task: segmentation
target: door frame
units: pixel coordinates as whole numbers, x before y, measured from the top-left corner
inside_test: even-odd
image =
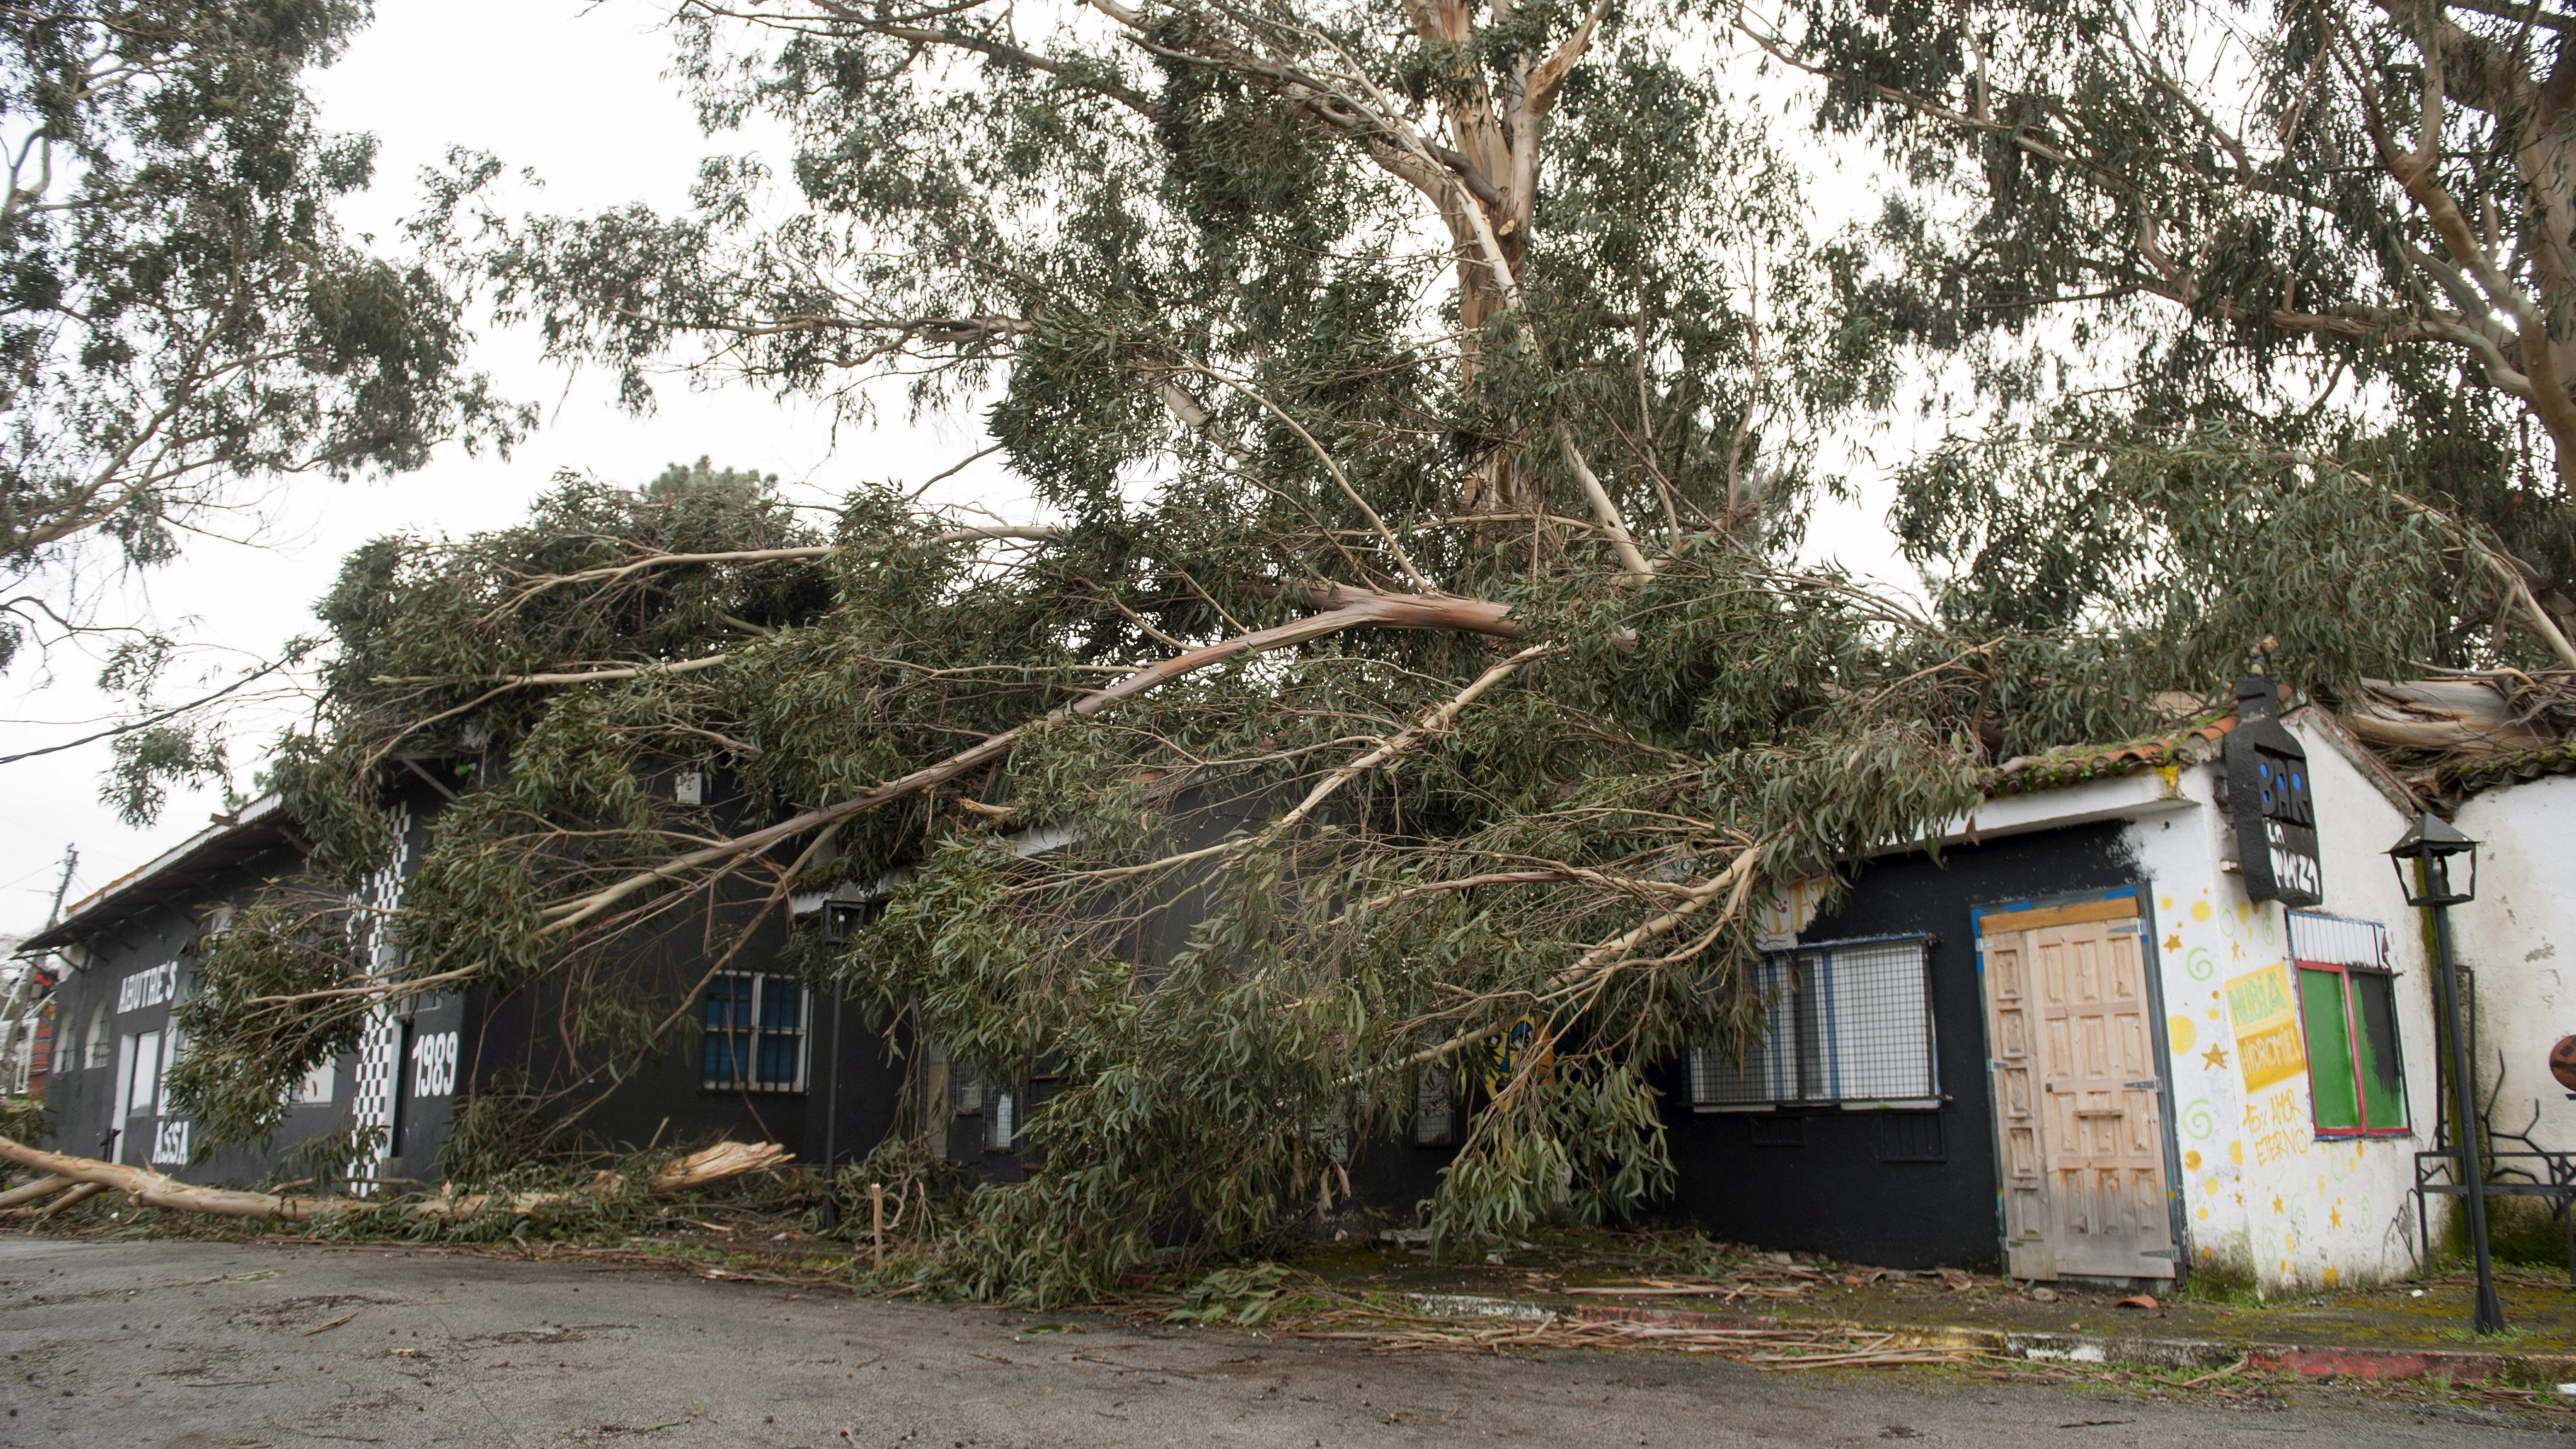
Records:
[[[126,1105],[116,1124],[119,1131],[115,1161],[152,1171],[152,1157],[166,1093],[164,1079],[169,1063],[168,1022],[139,1030],[125,1037],[129,1046],[119,1054],[125,1065],[119,1085],[119,1098]],[[136,1079],[148,1062],[152,1075],[152,1092],[140,1095],[135,1093]],[[131,1129],[137,1117],[149,1118],[152,1127],[140,1135]],[[127,1163],[127,1154],[139,1136],[142,1140],[139,1160]]]
[[[117,1045],[115,1055],[115,1076],[112,1088],[111,1113],[108,1125],[112,1135],[107,1138],[107,1156],[109,1161],[122,1164],[125,1144],[124,1138],[131,1098],[133,1064],[138,1053],[139,1033],[115,1033]]]
[[[2157,1066],[2160,1131],[2166,1173],[2169,1231],[2176,1255],[2174,1285],[2181,1288],[2191,1274],[2192,1260],[2175,1110],[2175,1099],[2152,883],[2143,881],[2121,886],[2031,895],[1970,906],[1971,942],[1979,1000],[1978,1022],[1983,1071],[1988,1080],[1988,1123],[1995,1174],[1995,1224],[1999,1257],[2009,1277],[2010,1247],[2005,1204],[2005,1149],[2001,1129],[2000,1099],[1992,1087],[1994,1050],[1989,1021],[1992,1005],[1987,989],[1983,920],[1988,916],[2131,897],[2135,899],[2151,1054]]]

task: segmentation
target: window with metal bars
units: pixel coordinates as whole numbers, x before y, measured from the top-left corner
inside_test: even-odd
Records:
[[[934,1043],[929,1050],[952,1116],[972,1123],[971,1131],[984,1152],[1012,1152],[1020,1149],[1028,1120],[1057,1080],[1053,1075],[1041,1072],[1018,1084],[988,1077],[975,1067],[951,1056],[942,1045]]]
[[[790,978],[755,973],[722,973],[709,982],[704,1003],[702,1076],[705,1089],[765,1092],[802,1092],[806,1086],[806,1051],[809,993]]]
[[[2396,1015],[2395,974],[2389,963],[2387,932],[2381,924],[2301,911],[2290,911],[2291,954],[2296,965],[2316,1133],[2321,1137],[2403,1136],[2410,1132]]]
[[[1939,1099],[1928,976],[1928,936],[1911,936],[1825,943],[1766,955],[1756,968],[1755,986],[1767,1007],[1763,1024],[1740,1045],[1720,1041],[1695,1047],[1689,1054],[1690,1095],[1696,1111],[1770,1110],[1787,1104],[1857,1107],[1938,1105]]]

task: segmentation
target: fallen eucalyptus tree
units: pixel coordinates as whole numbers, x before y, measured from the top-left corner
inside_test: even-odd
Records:
[[[138,1206],[212,1215],[303,1223],[359,1209],[392,1206],[404,1215],[450,1223],[463,1223],[493,1212],[525,1214],[602,1198],[625,1190],[625,1178],[604,1172],[584,1189],[573,1191],[456,1194],[446,1189],[435,1195],[382,1199],[268,1193],[189,1184],[152,1169],[47,1151],[0,1136],[0,1159],[47,1174],[0,1195],[0,1210],[33,1210],[48,1216],[106,1190],[121,1193]],[[649,1195],[665,1196],[781,1165],[791,1156],[774,1143],[747,1144],[727,1140],[663,1165],[644,1181]]]
[[[1781,885],[1919,843],[1972,804],[1997,761],[2167,727],[2230,679],[2251,641],[2277,635],[2296,683],[2332,689],[2424,659],[2528,658],[2548,641],[2484,627],[2502,596],[2479,525],[2407,492],[2357,425],[2344,452],[2276,448],[2246,408],[2148,418],[2082,457],[2081,487],[2016,514],[1994,478],[2057,478],[2058,453],[1950,451],[1905,477],[1908,539],[1932,565],[1985,549],[1924,608],[1799,560],[1825,430],[1886,404],[1902,375],[1878,255],[1808,233],[1799,172],[1705,58],[1726,30],[1691,8],[1415,3],[860,7],[794,0],[749,11],[685,5],[683,67],[713,116],[768,110],[798,145],[799,215],[755,233],[755,168],[712,166],[700,215],[476,220],[443,253],[538,323],[558,357],[617,368],[639,404],[667,360],[865,408],[870,381],[902,376],[922,406],[979,398],[996,448],[1052,522],[991,527],[891,483],[853,487],[825,525],[740,474],[639,491],[570,479],[515,528],[460,540],[386,539],[354,554],[322,612],[334,642],[315,730],[286,741],[274,772],[312,846],[312,874],[242,913],[203,966],[172,1088],[208,1143],[264,1134],[302,1072],[351,1044],[365,1012],[425,988],[540,994],[558,1008],[565,1061],[529,1091],[567,1122],[672,1044],[696,996],[799,891],[901,882],[847,944],[796,932],[786,966],[867,1006],[903,1041],[1009,1080],[1045,1065],[1059,1086],[1025,1134],[1042,1173],[978,1190],[940,1252],[965,1288],[1051,1300],[1101,1291],[1169,1236],[1245,1244],[1339,1194],[1348,1150],[1410,1117],[1443,1080],[1475,1083],[1433,1215],[1443,1238],[1515,1234],[1554,1210],[1609,1220],[1650,1205],[1671,1181],[1652,1070],[1694,1040],[1741,1040],[1769,1008],[1747,984],[1756,906]],[[449,794],[397,909],[352,895],[402,849],[377,804],[396,766]],[[658,997],[633,996],[621,953],[687,924],[704,969]],[[430,228],[462,221],[497,164],[456,175]],[[380,921],[405,949],[386,967],[352,947]],[[1483,1044],[1524,1026],[1537,1045],[1505,1069]],[[686,770],[723,786],[689,805],[661,783]]]

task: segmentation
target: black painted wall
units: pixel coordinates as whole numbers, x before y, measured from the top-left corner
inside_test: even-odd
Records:
[[[1691,1110],[1685,1066],[1675,1062],[1658,1076],[1678,1182],[1668,1213],[1720,1239],[1898,1268],[1991,1267],[2001,1262],[1995,1157],[1981,994],[1971,912],[1979,906],[2139,884],[2139,874],[2113,822],[1947,848],[1938,863],[1919,853],[1865,866],[1839,908],[1801,933],[1801,943],[1921,933],[1938,937],[1930,951],[1937,1075],[1944,1102],[1938,1113],[1795,1108],[1766,1113],[1699,1113]]]
[[[343,1126],[354,1089],[354,1057],[344,1055],[334,1064],[329,1101],[291,1106],[271,1142],[259,1150],[232,1148],[199,1157],[207,1144],[173,1112],[166,1118],[142,1102],[121,1122],[114,1118],[120,1068],[131,1070],[118,1045],[126,1038],[171,1031],[171,1009],[195,989],[196,951],[202,921],[219,906],[245,899],[266,881],[301,869],[294,852],[280,848],[160,904],[83,943],[80,966],[67,973],[55,992],[57,1036],[46,1092],[56,1150],[146,1166],[192,1183],[242,1186],[263,1180],[282,1157],[302,1143]],[[125,983],[143,973],[175,965],[167,998],[123,1010]],[[166,1124],[175,1130],[165,1141],[175,1150],[184,1140],[191,1161],[156,1155]]]
[[[1400,1134],[1379,1134],[1355,1142],[1347,1166],[1356,1203],[1378,1209],[1400,1222],[1416,1222],[1418,1208],[1437,1192],[1441,1173],[1458,1152],[1453,1145],[1426,1146],[1415,1143],[1409,1124]],[[1420,1214],[1418,1220],[1427,1222],[1427,1214]]]
[[[666,1033],[662,1048],[636,1062],[591,1045],[575,1057],[564,1048],[564,997],[552,988],[478,1004],[466,1029],[461,1077],[479,1091],[538,1091],[566,1110],[588,1103],[578,1116],[579,1131],[595,1146],[620,1151],[728,1138],[781,1143],[801,1164],[844,1166],[865,1156],[893,1125],[905,1071],[886,1041],[855,1008],[837,1007],[829,993],[812,993],[808,1018],[806,1089],[798,1093],[704,1087],[701,982],[731,943],[708,933],[703,911],[678,912],[664,929],[583,976],[577,989],[583,1000],[608,1000],[656,1018],[677,1010],[682,1019]],[[725,969],[776,975],[785,933],[775,911],[750,927],[751,938]]]

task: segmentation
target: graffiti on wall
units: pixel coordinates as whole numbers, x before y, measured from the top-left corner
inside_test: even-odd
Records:
[[[2413,1270],[2412,1245],[2387,1231],[2389,1214],[2406,1208],[2413,1143],[2403,1140],[2346,1144],[2317,1137],[2304,1029],[2280,907],[2254,904],[2222,885],[2158,900],[2167,1041],[2176,1089],[2176,1125],[2194,1261],[2231,1267],[2276,1287],[2326,1287]]]
[[[2249,1099],[2244,1108],[2243,1131],[2255,1166],[2265,1166],[2310,1152],[2313,1146],[2313,1133],[2304,1095],[2287,1087],[2261,1099]]]
[[[2224,990],[2237,1044],[2238,1066],[2249,1095],[2304,1073],[2307,1063],[2301,1020],[2285,963],[2278,961],[2227,980]]]

